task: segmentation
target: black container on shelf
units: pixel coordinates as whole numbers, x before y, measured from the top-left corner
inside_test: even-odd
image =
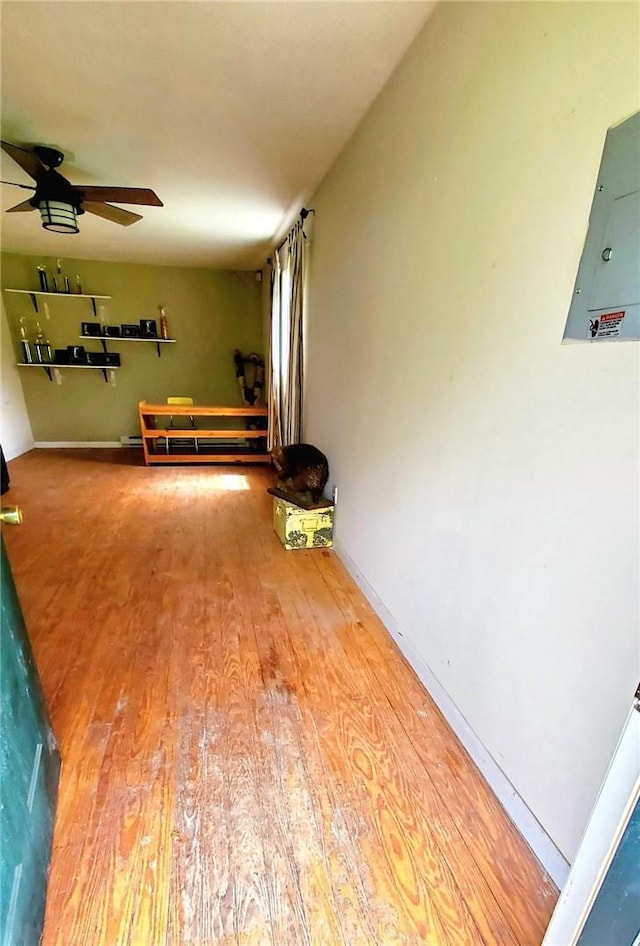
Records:
[[[141,335],[141,330],[139,325],[127,324],[122,324],[121,329],[123,338],[139,338]]]
[[[67,364],[87,364],[87,355],[84,346],[75,345],[67,346],[68,360]]]
[[[54,363],[59,364],[71,364],[70,359],[69,350],[66,348],[62,349],[54,349]]]
[[[87,352],[86,355],[88,364],[99,367],[120,367],[120,354],[111,352]]]
[[[140,327],[141,337],[146,338],[157,338],[157,322],[153,319],[140,319]]]
[[[109,337],[117,338],[121,337],[121,326],[104,325],[104,336]]]
[[[39,281],[39,287],[40,291],[47,292],[49,291],[48,275],[45,266],[38,266],[37,269]]]
[[[96,336],[98,337],[102,335],[102,325],[98,322],[81,322],[81,335]]]

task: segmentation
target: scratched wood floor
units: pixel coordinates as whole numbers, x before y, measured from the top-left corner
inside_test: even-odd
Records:
[[[22,505],[26,523],[4,533],[64,762],[43,946],[395,946],[401,944],[538,946],[558,894],[520,838],[410,668],[332,552],[284,552],[270,528],[269,470],[207,467],[146,469],[131,451],[35,451],[11,463],[12,489],[3,501]]]

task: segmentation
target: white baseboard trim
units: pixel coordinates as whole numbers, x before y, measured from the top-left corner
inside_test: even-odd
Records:
[[[334,549],[345,567],[394,639],[488,784],[518,830],[557,887],[562,890],[569,873],[570,865],[526,804],[423,658],[401,633],[395,619],[350,557],[341,546],[337,545]]]
[[[9,462],[23,455],[33,449],[35,445],[33,442],[26,444],[22,444],[16,447],[11,447],[7,449],[3,448],[5,455],[5,460]]]
[[[34,443],[34,447],[40,449],[69,448],[119,448],[123,446],[120,441],[73,441],[55,442],[39,441]]]

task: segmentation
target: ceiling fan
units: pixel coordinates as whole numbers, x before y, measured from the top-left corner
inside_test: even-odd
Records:
[[[23,212],[39,209],[44,229],[65,233],[79,233],[76,216],[88,212],[127,227],[141,219],[141,215],[113,206],[109,201],[117,203],[164,206],[153,190],[144,188],[73,185],[60,173],[56,170],[64,160],[64,154],[56,149],[39,145],[28,150],[1,140],[1,148],[35,180],[36,186],[17,184],[12,185],[36,191],[33,197],[10,208],[7,212]]]

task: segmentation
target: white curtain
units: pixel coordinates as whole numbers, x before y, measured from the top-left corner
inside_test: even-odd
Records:
[[[303,347],[303,319],[309,250],[309,240],[304,227],[304,220],[300,220],[293,228],[281,247],[273,253],[271,285],[272,298],[271,311],[270,389],[269,404],[269,449],[275,446],[300,442],[302,431]]]

